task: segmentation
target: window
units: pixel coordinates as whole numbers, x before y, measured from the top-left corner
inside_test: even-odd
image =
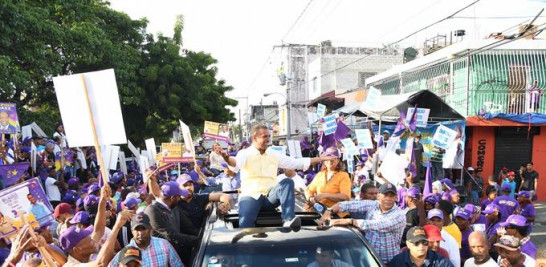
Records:
[[[365,80],[370,77],[374,76],[377,73],[373,72],[359,72],[358,75],[359,75],[358,80],[358,86],[360,87],[364,87],[365,83]]]

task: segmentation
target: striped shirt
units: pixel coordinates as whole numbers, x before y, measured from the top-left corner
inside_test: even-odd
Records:
[[[184,266],[176,252],[172,246],[167,240],[160,238],[155,237],[151,237],[150,245],[144,250],[140,248],[142,255],[142,267],[163,266],[169,266],[173,267]],[[119,265],[119,261],[120,253],[117,253],[113,260],[109,264],[110,267],[116,267]],[[128,245],[131,246],[138,247],[133,238]]]
[[[381,212],[378,201],[366,200],[359,201],[347,201],[338,203],[340,207],[340,212],[360,213],[364,213],[364,219],[357,220],[360,229],[364,230],[366,239],[368,241],[384,263],[388,263],[392,258],[400,252],[400,244],[403,232],[406,222],[405,212],[395,205],[388,212]]]

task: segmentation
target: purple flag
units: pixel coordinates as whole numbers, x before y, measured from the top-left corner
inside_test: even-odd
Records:
[[[336,145],[336,141],[334,135],[330,134],[331,135],[325,135],[324,132],[322,132],[319,141],[319,145],[323,147],[323,148],[327,148]]]
[[[351,129],[347,126],[340,120],[338,121],[337,122],[337,128],[334,134],[336,140],[340,140],[346,138],[349,133]]]
[[[409,122],[409,127],[412,132],[414,132],[416,130],[417,114],[417,104],[416,106],[415,104],[414,109]]]
[[[378,148],[383,146],[384,145],[384,141],[383,136],[380,136],[380,138],[377,146]]]
[[[405,129],[405,115],[404,113],[400,113],[400,118],[399,118],[392,135],[395,136],[397,136],[401,134]]]
[[[431,171],[430,162],[428,162],[427,165],[425,182],[424,186],[423,195],[431,194],[432,192],[432,186],[431,175]]]
[[[30,164],[29,162],[22,162],[20,163],[16,163],[8,165],[4,165],[0,166],[0,175],[2,176],[2,180],[4,187],[5,188],[6,188],[14,184],[22,177],[24,173],[28,171]]]
[[[409,164],[408,168],[412,175],[412,177],[415,177],[417,175],[417,171],[415,154],[412,148],[411,153],[411,160]]]

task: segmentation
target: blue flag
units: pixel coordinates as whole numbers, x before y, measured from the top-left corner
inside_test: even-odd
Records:
[[[5,188],[6,188],[16,183],[22,177],[24,173],[28,171],[30,164],[29,162],[22,162],[20,163],[16,163],[8,165],[4,165],[0,166],[0,175],[2,176],[2,180],[4,187]]]

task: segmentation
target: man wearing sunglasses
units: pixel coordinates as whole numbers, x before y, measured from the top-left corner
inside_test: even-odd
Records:
[[[429,242],[424,228],[416,225],[408,230],[406,242],[408,249],[403,251],[397,255],[389,262],[388,266],[414,266],[421,267],[419,266],[434,267],[453,267],[453,264],[448,260],[432,250],[428,250]]]

